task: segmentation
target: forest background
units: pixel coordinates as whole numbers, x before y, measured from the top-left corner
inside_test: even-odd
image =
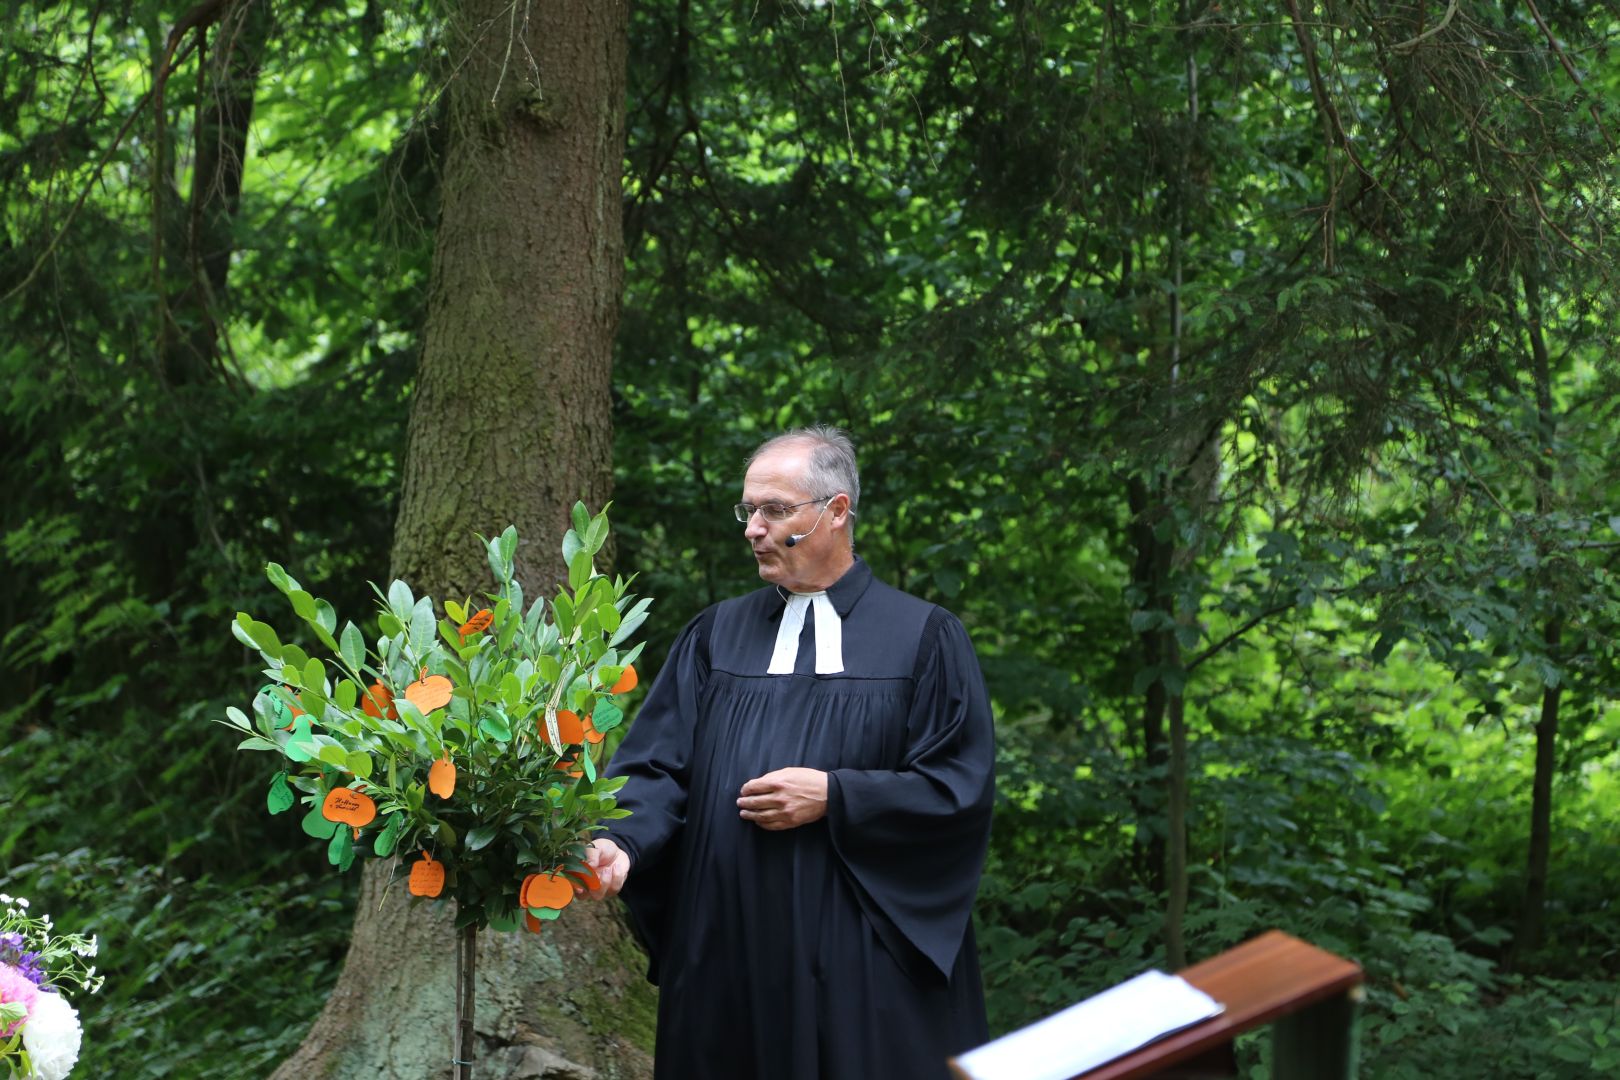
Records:
[[[664,0],[601,6],[608,49],[548,68],[544,46],[575,45],[568,22],[541,33],[542,4],[132,0],[8,6],[0,71],[0,476],[0,885],[102,939],[107,986],[85,1009],[87,1075],[231,1077],[263,1073],[293,1052],[339,977],[357,896],[290,819],[265,815],[263,771],[214,720],[257,685],[230,616],[280,611],[262,566],[279,561],[347,614],[399,563],[408,463],[430,443],[465,476],[484,469],[476,444],[507,428],[570,432],[541,467],[590,442],[591,491],[511,486],[509,519],[545,517],[522,503],[612,495],[617,567],[655,600],[646,673],[687,618],[756,581],[731,513],[745,454],[767,432],[815,420],[848,426],[864,462],[859,551],[887,581],[958,611],[974,637],[997,710],[1000,792],[977,915],[993,1029],[1006,1030],[1151,966],[1198,960],[1275,925],[1362,962],[1368,977],[1361,1055],[1368,1076],[1583,1076],[1620,1070],[1620,707],[1620,480],[1610,460],[1617,416],[1614,141],[1620,131],[1620,5],[1611,2],[923,3]],[[460,283],[433,264],[469,145],[454,123],[466,49],[495,43],[500,62],[483,92],[534,131],[567,128],[571,94],[606,93],[620,125],[623,283],[612,358],[544,371],[550,412],[514,415],[498,377],[430,409],[417,367],[456,312],[469,329],[586,287],[512,249]],[[445,549],[500,529],[499,511],[437,527]],[[646,1013],[610,1003],[605,1012],[645,1049]],[[526,229],[491,201],[482,237]],[[490,363],[536,367],[542,341]],[[1244,1068],[1264,1076],[1264,1045],[1250,1043]]]

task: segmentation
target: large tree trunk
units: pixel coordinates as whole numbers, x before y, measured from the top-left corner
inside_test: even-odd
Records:
[[[576,0],[513,8],[490,0],[468,0],[452,15],[448,146],[426,333],[403,470],[404,486],[393,551],[393,573],[437,597],[477,596],[491,584],[475,531],[491,536],[511,522],[520,532],[519,575],[531,597],[553,587],[564,571],[559,550],[569,507],[577,497],[596,509],[608,498],[611,479],[610,366],[622,274],[621,198],[627,5],[621,0]],[[477,957],[476,1078],[529,1078],[637,1077],[649,1074],[655,997],[642,976],[644,962],[613,907],[580,903],[541,935],[483,933]],[[276,1072],[276,1077],[444,1077],[451,1073],[455,936],[449,907],[411,904],[388,864],[373,864],[365,873],[349,955],[334,994],[299,1051]]]

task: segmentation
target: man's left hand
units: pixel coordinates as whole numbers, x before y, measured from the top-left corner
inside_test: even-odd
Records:
[[[791,767],[773,771],[744,784],[737,802],[741,817],[765,829],[776,831],[794,828],[821,819],[826,813],[828,783],[827,772],[802,767]]]

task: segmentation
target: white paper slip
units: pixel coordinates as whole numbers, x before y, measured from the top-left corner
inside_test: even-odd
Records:
[[[1152,970],[958,1057],[955,1064],[973,1080],[1068,1080],[1158,1039],[1221,1013],[1225,1007],[1178,976]]]

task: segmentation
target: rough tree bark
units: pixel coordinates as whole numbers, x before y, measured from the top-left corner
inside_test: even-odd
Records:
[[[425,338],[412,413],[392,559],[392,573],[437,597],[477,596],[490,582],[475,532],[491,535],[513,522],[521,535],[517,569],[530,597],[552,587],[564,572],[558,549],[574,499],[599,509],[611,484],[610,361],[622,279],[621,185],[628,8],[625,0],[581,0],[536,4],[467,0],[456,6],[445,29],[450,123]],[[655,998],[642,976],[644,962],[613,907],[580,903],[544,935],[484,933],[477,957],[477,1078],[637,1078],[649,1074]],[[451,1071],[455,936],[449,910],[411,904],[388,863],[375,863],[365,872],[350,951],[334,994],[299,1049],[275,1077],[447,1077]]]

